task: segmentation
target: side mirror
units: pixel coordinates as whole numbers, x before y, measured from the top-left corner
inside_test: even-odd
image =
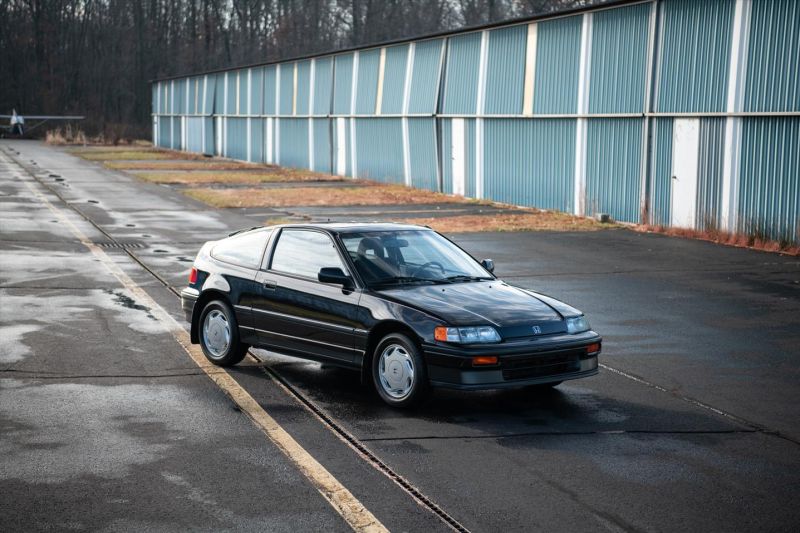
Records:
[[[322,267],[318,274],[318,280],[323,283],[327,283],[341,285],[347,289],[353,288],[354,286],[352,279],[347,275],[338,267]]]
[[[494,269],[494,263],[492,259],[482,259],[480,263],[483,267],[491,273],[493,273]]]

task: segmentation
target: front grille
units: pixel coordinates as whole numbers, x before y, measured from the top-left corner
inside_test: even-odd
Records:
[[[568,350],[552,353],[519,357],[503,361],[502,375],[505,380],[515,380],[574,372],[580,370],[580,359],[586,355],[586,349]]]

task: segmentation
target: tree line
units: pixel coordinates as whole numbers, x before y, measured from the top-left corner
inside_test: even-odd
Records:
[[[149,136],[151,90],[148,81],[155,78],[311,54],[584,6],[608,0],[1,0],[0,5],[0,114],[9,114],[12,108],[23,114],[81,114],[88,117],[81,127],[90,132],[103,132],[108,136]]]

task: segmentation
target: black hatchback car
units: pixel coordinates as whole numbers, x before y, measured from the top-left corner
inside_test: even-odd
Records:
[[[601,339],[580,311],[555,299],[505,283],[494,276],[492,260],[478,262],[451,241],[427,227],[389,223],[327,223],[263,227],[236,233],[224,239],[206,243],[198,254],[190,274],[190,285],[181,292],[183,309],[191,326],[191,341],[200,344],[208,360],[222,367],[240,362],[250,346],[359,370],[363,380],[373,382],[383,401],[394,406],[408,406],[419,400],[430,386],[463,389],[489,389],[530,386],[546,387],[597,373]]]

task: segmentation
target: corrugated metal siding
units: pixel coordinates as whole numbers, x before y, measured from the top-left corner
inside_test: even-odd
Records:
[[[438,119],[439,126],[441,167],[442,181],[441,191],[452,195],[452,120],[448,119]]]
[[[441,54],[444,43],[443,39],[418,42],[415,46],[410,92],[409,113],[435,113],[437,97],[439,90],[438,86],[441,67]]]
[[[294,63],[286,63],[278,65],[280,76],[279,115],[291,115],[292,111],[294,94]]]
[[[438,189],[435,133],[436,121],[432,118],[408,118],[408,125],[410,165],[409,171],[412,186],[434,191]]]
[[[381,114],[400,114],[403,109],[403,101],[406,72],[406,67],[409,45],[386,47],[384,75],[382,93]]]
[[[205,103],[203,114],[210,115],[214,113],[214,107],[216,95],[216,75],[208,75],[205,84],[206,89],[204,95]]]
[[[333,173],[332,160],[331,127],[331,120],[326,118],[324,119],[313,119],[314,151],[314,170],[318,172],[329,173]]]
[[[391,183],[403,183],[404,179],[402,134],[401,119],[397,118],[356,119],[357,177],[377,181]]]
[[[203,152],[202,134],[203,118],[189,117],[187,120],[187,151],[199,153]]]
[[[696,223],[698,229],[719,229],[721,222],[721,203],[724,160],[725,134],[726,118],[702,118],[700,124]]]
[[[333,70],[333,58],[324,58],[316,60],[315,69],[315,78],[313,110],[313,114],[318,115],[328,115],[331,111],[332,82]]]
[[[586,184],[586,215],[602,212],[610,214],[615,220],[636,223],[640,221],[639,207],[641,182],[640,163],[641,159],[642,119],[589,119],[587,131]]]
[[[249,69],[244,69],[239,71],[238,91],[237,106],[237,114],[242,115],[248,114],[249,88]]]
[[[309,164],[308,151],[308,119],[298,118],[280,118],[280,164],[284,166],[298,168],[308,168]]]
[[[780,117],[776,118],[742,118],[741,165],[739,187],[739,230],[757,236],[763,236],[790,241],[800,241],[800,155],[800,117]]]
[[[247,119],[243,118],[228,118],[226,126],[227,136],[227,148],[226,157],[242,160],[247,160]]]
[[[251,73],[252,79],[252,91],[250,95],[250,114],[256,115],[260,115],[264,114],[264,68],[254,68]]]
[[[232,71],[227,74],[227,93],[225,103],[225,113],[231,115],[236,114],[237,110],[236,106],[237,92],[237,71]]]
[[[214,104],[213,113],[216,114],[220,114],[220,115],[225,113],[225,103],[224,99],[225,85],[225,75],[222,73],[216,75],[215,84]]]
[[[276,65],[265,67],[264,76],[264,114],[269,115],[275,115],[276,113],[275,97],[276,93]]]
[[[310,96],[310,74],[311,64],[310,60],[298,62],[297,81],[296,112],[297,115],[306,115],[310,114],[309,98]]]
[[[159,117],[158,126],[159,124],[158,130],[159,136],[157,142],[158,146],[167,148],[170,146],[171,138],[171,119],[167,117]]]
[[[591,65],[589,101],[589,113],[630,113],[643,112],[648,59],[647,53],[649,30],[649,18],[652,4],[647,3],[628,7],[597,12],[593,17]]]
[[[670,0],[661,3],[663,27],[657,105],[658,112],[724,112],[726,105],[731,35],[735,0]]]
[[[752,5],[749,39],[749,53],[747,59],[747,74],[744,107],[745,111],[800,111],[800,29],[800,3],[795,0],[755,0]]]
[[[215,122],[214,118],[206,117],[203,118],[205,126],[205,139],[204,154],[209,155],[214,155],[215,149]]]
[[[357,86],[356,89],[356,114],[375,114],[376,102],[379,64],[380,62],[380,49],[374,49],[359,53]]]
[[[577,103],[582,25],[582,16],[573,16],[537,23],[537,33],[536,69],[533,96],[534,102],[534,114],[559,114],[576,113]]]
[[[673,118],[653,118],[652,123],[650,186],[649,219],[651,224],[669,226],[671,219],[672,156]]]
[[[265,119],[251,118],[251,142],[250,161],[255,162],[264,162],[264,146]]]
[[[486,198],[511,204],[567,211],[572,211],[573,200],[576,124],[574,119],[523,120],[511,119],[486,119],[484,125],[485,148],[484,159],[484,192]]]
[[[464,127],[466,140],[465,143],[465,155],[466,159],[465,172],[465,196],[475,198],[477,194],[476,179],[476,119],[465,119]]]
[[[353,54],[346,54],[335,56],[334,81],[334,87],[333,114],[350,114],[351,108],[352,74],[353,66]]]
[[[171,117],[172,124],[171,128],[172,136],[170,147],[178,150],[182,148],[181,143],[181,117]]]
[[[488,45],[485,114],[522,114],[527,33],[527,25],[521,25],[489,32]]]
[[[449,38],[444,92],[443,113],[448,114],[465,114],[472,115],[476,114],[481,38],[481,33],[470,33]]]

